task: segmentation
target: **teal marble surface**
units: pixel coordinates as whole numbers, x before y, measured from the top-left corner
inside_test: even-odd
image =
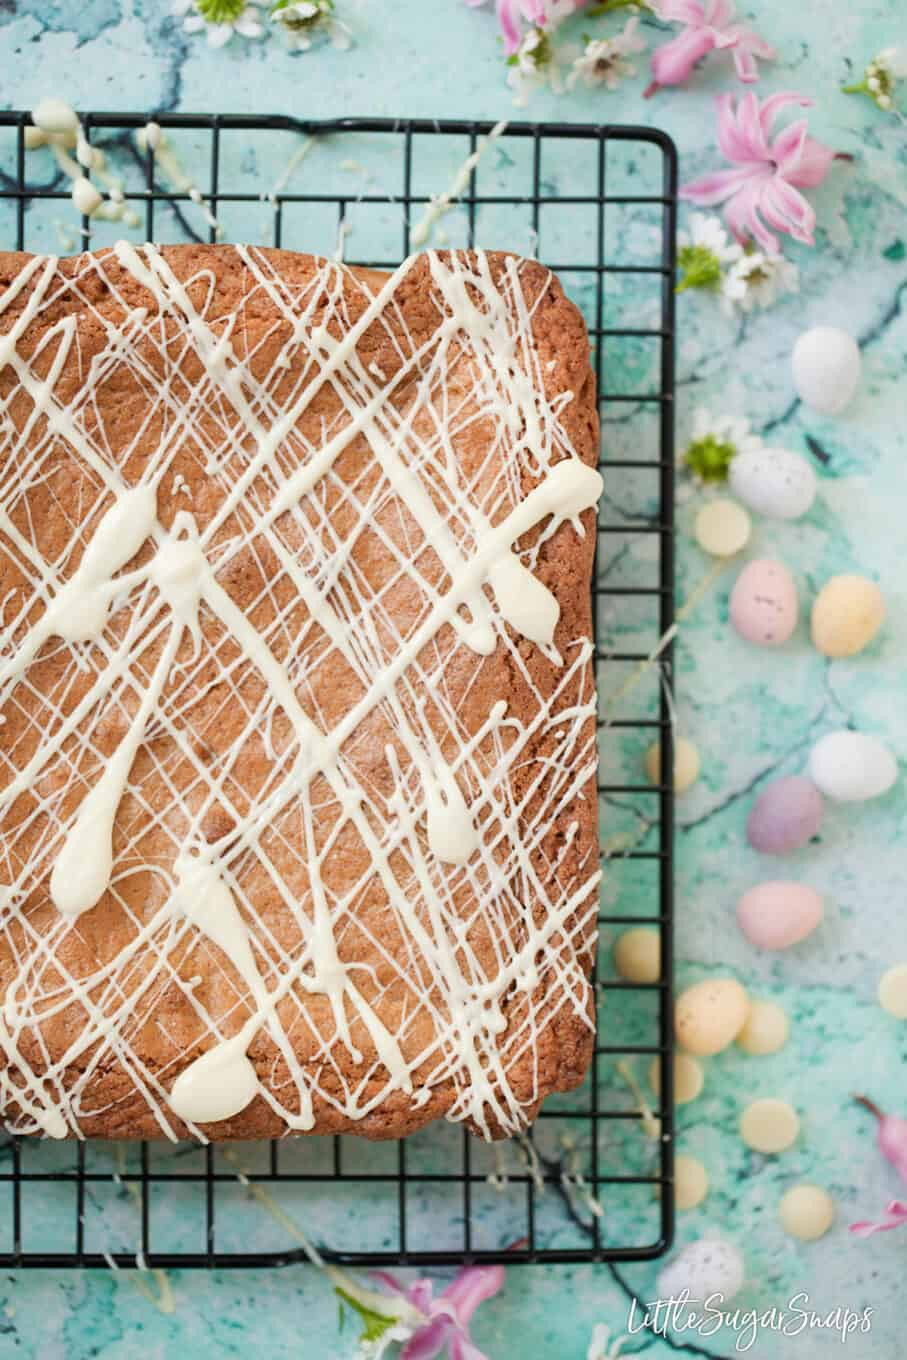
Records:
[[[748,1279],[739,1306],[765,1311],[805,1291],[816,1311],[873,1308],[872,1332],[846,1340],[819,1329],[786,1338],[764,1331],[749,1352],[779,1360],[814,1360],[841,1351],[852,1360],[896,1360],[902,1353],[906,1235],[890,1234],[859,1244],[845,1233],[849,1220],[873,1215],[900,1190],[894,1173],[875,1153],[867,1120],[849,1099],[856,1086],[907,1115],[907,1025],[884,1015],[874,1000],[878,977],[893,962],[907,959],[902,787],[874,805],[830,810],[819,840],[783,869],[826,893],[827,917],[813,938],[786,954],[756,956],[732,922],[736,896],[766,872],[744,842],[743,825],[752,794],[772,773],[797,771],[817,734],[848,723],[883,735],[901,757],[907,750],[907,710],[903,702],[905,592],[901,569],[905,496],[907,353],[907,147],[903,125],[837,89],[879,49],[904,37],[901,0],[810,0],[808,6],[765,0],[749,15],[781,54],[765,71],[760,93],[791,88],[816,97],[811,130],[855,160],[837,166],[814,198],[820,215],[816,250],[792,248],[801,270],[801,293],[744,319],[723,317],[713,298],[687,294],[680,299],[678,431],[685,438],[695,404],[749,417],[755,429],[802,452],[809,436],[822,451],[819,501],[797,525],[759,524],[751,553],[780,556],[794,572],[804,600],[833,572],[859,569],[882,582],[891,613],[883,635],[863,656],[828,664],[810,647],[804,626],[780,653],[747,648],[727,627],[727,599],[733,568],[708,591],[681,626],[676,683],[681,726],[703,753],[703,778],[678,806],[678,982],[732,972],[758,996],[776,998],[792,1016],[792,1041],[774,1058],[747,1059],[735,1049],[709,1062],[704,1096],[679,1111],[678,1148],[707,1164],[712,1189],[701,1209],[678,1216],[678,1245],[717,1229],[745,1250]],[[514,114],[491,15],[452,1],[342,4],[358,39],[352,51],[288,56],[279,44],[235,42],[219,53],[181,32],[159,0],[11,1],[0,5],[1,100],[24,109],[51,92],[85,108],[284,112],[302,116],[369,115],[504,117]],[[339,1333],[336,1301],[326,1281],[308,1266],[266,1271],[170,1272],[174,1312],[158,1312],[127,1272],[11,1272],[0,1279],[0,1357],[122,1360],[235,1355],[340,1360],[356,1350],[352,1321]],[[624,1335],[632,1296],[652,1297],[657,1265],[511,1269],[503,1293],[477,1314],[474,1338],[492,1360],[584,1360],[596,1323]],[[686,89],[643,102],[641,77],[615,92],[537,93],[522,117],[654,123],[674,135],[685,178],[717,166],[712,95],[735,86],[728,64],[718,57]],[[819,322],[844,325],[861,340],[863,391],[844,417],[831,422],[795,402],[787,358],[801,328]],[[777,1159],[747,1152],[736,1133],[740,1109],[757,1095],[780,1095],[798,1106],[803,1132],[795,1148]],[[382,1222],[380,1204],[346,1194],[330,1202],[300,1193],[288,1207],[318,1241],[363,1240]],[[828,1187],[838,1205],[835,1229],[817,1244],[799,1244],[782,1235],[775,1212],[784,1189],[805,1179]],[[129,1249],[135,1240],[135,1207],[114,1188],[89,1200],[85,1231],[97,1249]],[[623,1354],[732,1356],[735,1335],[653,1337],[640,1331],[625,1343]],[[232,1232],[254,1245],[282,1246],[279,1225],[236,1187]],[[689,536],[697,500],[679,504],[679,598],[694,592],[708,566]],[[648,1240],[654,1205],[606,1201],[608,1229]],[[366,148],[346,170],[321,147],[311,165],[353,199],[368,168]],[[603,1153],[624,1167],[651,1165],[652,1148],[630,1123]],[[630,1004],[609,1015],[609,1042],[633,1042],[652,1018]],[[617,914],[644,910],[645,883],[615,876],[605,889]],[[284,243],[306,249],[336,229],[333,221],[285,221]],[[582,240],[586,225],[566,207],[541,251]],[[32,1218],[32,1248],[55,1241],[61,1226],[46,1203]],[[642,414],[605,424],[610,448],[645,435]],[[629,485],[608,493],[635,514],[652,513],[651,488]],[[506,1202],[490,1192],[477,1217],[490,1234],[506,1232]],[[269,211],[256,209],[225,224],[233,237],[266,231]],[[629,248],[645,250],[652,225],[638,215],[617,226]],[[195,1221],[177,1185],[168,1204],[174,1240]],[[423,187],[445,189],[457,160],[440,151]],[[48,248],[59,249],[56,206],[30,225]],[[552,1242],[570,1243],[571,1226],[556,1205],[546,1228]],[[652,356],[627,351],[622,376],[646,378]],[[627,570],[646,572],[647,548],[630,539]],[[250,148],[236,147],[237,165],[253,177],[264,173]],[[617,1078],[608,1077],[610,1098],[633,1104]],[[0,1200],[0,1246],[9,1232],[8,1201]],[[552,172],[566,194],[572,169],[566,163]],[[633,806],[614,815],[631,827],[640,821]],[[641,752],[625,743],[621,756],[632,768]],[[350,1153],[380,1166],[381,1150]],[[188,140],[183,152],[191,170],[199,150]],[[454,211],[445,224],[453,239],[462,225]],[[423,1155],[443,1156],[443,1139]],[[507,178],[500,159],[488,172]]]

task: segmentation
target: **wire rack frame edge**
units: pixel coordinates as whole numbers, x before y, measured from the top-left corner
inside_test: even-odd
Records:
[[[517,195],[483,195],[478,191],[476,169],[456,204],[468,214],[468,246],[474,242],[478,209],[495,203],[526,207],[536,236],[545,203],[592,205],[597,213],[595,261],[543,260],[555,270],[594,277],[591,329],[600,402],[657,405],[657,456],[601,460],[604,469],[646,469],[657,473],[658,517],[640,529],[657,536],[658,582],[651,587],[611,586],[594,574],[596,679],[606,660],[641,667],[651,658],[648,651],[603,652],[598,635],[599,597],[653,599],[660,643],[674,623],[674,407],[677,156],[673,140],[661,130],[637,126],[554,123],[508,123],[505,137],[528,139],[532,149],[530,191]],[[661,980],[649,986],[657,1003],[657,1044],[596,1045],[586,1111],[542,1111],[540,1117],[578,1122],[591,1135],[588,1183],[594,1195],[607,1185],[639,1184],[658,1191],[660,1202],[658,1236],[643,1245],[609,1240],[606,1220],[593,1215],[583,1227],[587,1241],[578,1246],[540,1246],[536,1238],[536,1179],[558,1188],[563,1171],[549,1162],[509,1180],[525,1192],[526,1234],[514,1247],[482,1247],[474,1240],[472,1200],[488,1175],[473,1169],[473,1139],[463,1131],[459,1171],[420,1175],[407,1168],[407,1140],[395,1143],[394,1169],[366,1174],[343,1170],[341,1140],[334,1137],[330,1169],[309,1173],[280,1171],[280,1143],[267,1144],[266,1169],[246,1172],[247,1181],[272,1191],[284,1183],[383,1185],[397,1188],[397,1241],[381,1248],[325,1252],[325,1257],[356,1266],[453,1266],[464,1262],[573,1263],[654,1259],[668,1249],[674,1233],[673,1140],[673,792],[669,781],[653,789],[630,783],[599,785],[599,798],[645,793],[656,798],[656,849],[631,850],[625,858],[654,861],[657,885],[657,914],[600,915],[600,925],[657,924],[661,941]],[[138,1167],[120,1172],[92,1170],[85,1142],[74,1144],[72,1169],[29,1170],[24,1164],[26,1140],[12,1138],[0,1150],[0,1216],[9,1204],[11,1250],[0,1250],[3,1267],[179,1267],[236,1268],[290,1264],[308,1259],[302,1247],[263,1251],[217,1249],[218,1194],[223,1184],[237,1185],[237,1174],[217,1161],[212,1145],[200,1150],[204,1166],[187,1176],[155,1170],[149,1144],[138,1145]],[[413,191],[414,139],[420,136],[465,138],[472,152],[495,125],[488,121],[363,118],[310,120],[281,116],[92,112],[79,115],[88,140],[95,131],[125,138],[153,117],[163,129],[210,132],[207,199],[215,216],[223,203],[260,203],[262,195],[224,185],[220,134],[278,132],[316,137],[373,134],[400,142],[402,175],[399,194],[276,192],[269,200],[273,213],[273,246],[281,245],[282,214],[287,204],[334,204],[340,227],[352,203],[392,204],[402,210],[401,255],[398,259],[354,261],[376,267],[395,267],[408,251],[414,208],[428,204],[432,195]],[[638,1109],[610,1109],[600,1104],[598,1068],[603,1057],[638,1055],[661,1059],[662,1080],[658,1111],[662,1133],[653,1174],[620,1176],[601,1173],[597,1129],[604,1121],[638,1119]],[[85,1244],[85,1207],[94,1187],[114,1181],[132,1190],[139,1211],[137,1251],[96,1251]],[[175,1183],[200,1185],[205,1244],[202,1250],[155,1250],[150,1190]],[[442,1186],[456,1196],[463,1225],[462,1250],[414,1248],[407,1234],[407,1189],[421,1185]],[[605,214],[616,205],[649,205],[660,214],[660,246],[656,264],[608,263],[605,257]],[[660,346],[657,393],[603,392],[603,341],[608,337],[648,337]],[[0,129],[12,129],[16,139],[14,175],[0,173],[0,200],[14,203],[16,249],[27,249],[29,202],[70,198],[66,185],[30,186],[26,174],[25,130],[32,122],[26,111],[0,111]],[[27,1195],[39,1187],[51,1195],[62,1186],[74,1190],[75,1223],[72,1250],[29,1249],[23,1245]],[[655,327],[605,326],[604,296],[606,275],[655,275],[660,323]],[[542,174],[542,148],[556,141],[584,142],[596,149],[596,184],[591,192],[547,197]],[[607,147],[616,143],[649,145],[661,158],[660,193],[608,193]],[[190,204],[189,195],[157,184],[153,156],[144,156],[145,188],[126,190],[126,201],[142,211],[146,238],[155,239],[155,211],[161,204]],[[662,769],[672,769],[672,728],[667,683],[660,683],[656,716],[610,723],[661,740]],[[672,671],[671,643],[659,652],[659,678],[669,683]],[[600,982],[596,971],[596,987],[616,994],[630,985],[618,981]],[[626,528],[601,521],[597,540]],[[90,245],[91,222],[83,217],[81,234]]]

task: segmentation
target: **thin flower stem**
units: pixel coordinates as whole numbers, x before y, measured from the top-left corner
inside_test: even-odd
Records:
[[[861,1094],[854,1094],[853,1099],[859,1104],[865,1108],[879,1120],[883,1119],[883,1114],[879,1107],[869,1098]]]

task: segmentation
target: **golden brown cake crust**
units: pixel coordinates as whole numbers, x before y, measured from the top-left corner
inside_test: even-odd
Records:
[[[590,591],[596,515],[591,508],[549,533],[546,518],[514,546],[561,607],[551,650],[496,619],[495,650],[480,656],[444,621],[395,689],[399,707],[373,704],[343,744],[339,760],[365,800],[350,821],[323,771],[312,777],[308,795],[275,797],[293,776],[293,725],[224,624],[202,605],[197,638],[186,628],[115,815],[112,882],[97,904],[70,923],[54,907],[48,884],[66,829],[129,731],[170,635],[146,580],[155,545],[147,541],[120,572],[138,583],[112,599],[102,636],[69,645],[47,638],[16,683],[0,684],[0,903],[0,975],[6,1031],[3,1115],[13,1128],[39,1131],[15,1090],[64,1109],[69,1132],[94,1137],[273,1138],[301,1108],[294,1062],[312,1096],[312,1130],[397,1138],[447,1114],[494,1138],[530,1121],[546,1095],[581,1082],[591,1056],[598,851]],[[390,488],[374,449],[387,439],[411,469],[421,448],[434,461],[419,472],[424,494],[467,555],[481,534],[445,504],[445,459],[493,527],[569,455],[594,468],[599,444],[596,397],[583,318],[544,266],[501,254],[418,256],[375,316],[368,311],[389,277],[285,251],[192,245],[160,248],[167,304],[134,262],[105,251],[60,261],[31,316],[43,275],[26,254],[0,253],[0,334],[16,341],[0,367],[4,427],[0,455],[0,672],[42,618],[41,563],[55,589],[73,577],[117,485],[154,484],[160,537],[179,536],[189,514],[220,588],[266,641],[309,721],[330,734],[354,710],[451,581],[442,553]],[[244,975],[207,935],[170,911],[176,861],[188,843],[221,854],[266,992],[295,967],[297,980],[248,1043],[260,1093],[234,1117],[190,1128],[166,1103],[176,1077],[217,1041],[236,1035],[255,1010]],[[466,296],[483,313],[482,279],[500,296],[515,343],[512,369],[529,380],[525,410],[499,409],[475,377],[489,355],[450,332],[437,279],[467,272]],[[455,774],[487,846],[472,867],[438,865],[426,847],[412,732]],[[427,964],[414,928],[444,934],[456,978],[468,978],[473,1011],[486,991],[503,1027],[495,1038],[444,1038],[453,991],[440,954]],[[345,438],[335,463],[296,508],[266,519],[279,488],[360,411],[374,386],[390,393],[367,431]],[[362,1001],[334,1001],[308,954],[319,892],[327,898],[339,965]],[[301,407],[273,453],[256,471],[261,441],[364,317],[343,385],[325,381]],[[392,1082],[368,1015],[397,1039],[414,1091]],[[299,571],[327,598],[343,637],[332,639],[299,593]],[[392,908],[364,839],[374,831],[406,908]],[[493,983],[529,939],[545,942],[498,997]],[[433,922],[418,873],[436,883],[444,924]],[[469,1071],[487,1073],[495,1099],[467,1091]],[[14,798],[7,796],[31,761],[36,774]],[[458,1058],[472,1043],[478,1066],[465,1069]],[[305,316],[306,340],[296,345],[294,317]],[[126,670],[110,681],[112,659],[125,654]],[[231,487],[248,484],[231,509]]]

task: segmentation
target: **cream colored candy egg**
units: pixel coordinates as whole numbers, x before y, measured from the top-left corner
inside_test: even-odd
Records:
[[[701,765],[698,749],[691,741],[682,737],[675,737],[673,744],[674,770],[673,786],[675,794],[682,794],[690,788],[699,776]],[[651,784],[658,786],[661,782],[661,744],[656,742],[648,749],[645,760],[646,771]]]
[[[881,1006],[886,1012],[898,1019],[907,1019],[907,962],[890,968],[880,980],[878,988],[878,999]]]
[[[743,1051],[752,1056],[764,1056],[772,1054],[783,1048],[789,1038],[790,1024],[788,1017],[782,1008],[775,1002],[762,1000],[752,1000],[750,1006],[750,1010],[743,1027],[737,1037],[736,1043]]]
[[[751,535],[751,520],[746,510],[735,501],[723,497],[707,502],[698,512],[694,527],[694,534],[697,544],[709,555],[719,558],[727,558],[735,555],[745,547]]]
[[[660,934],[658,930],[647,927],[636,927],[625,932],[615,941],[614,952],[615,965],[620,978],[632,983],[655,983],[660,979],[661,965]]]
[[[881,591],[875,583],[858,575],[846,574],[831,578],[821,589],[813,605],[811,619],[811,637],[818,651],[831,658],[840,658],[852,656],[862,651],[878,633],[885,616],[885,605]]]
[[[804,1184],[793,1187],[780,1200],[779,1215],[784,1230],[791,1236],[804,1241],[814,1241],[825,1235],[832,1226],[835,1215],[834,1201],[825,1189],[814,1185]]]
[[[728,1047],[743,1027],[749,1010],[749,1000],[746,992],[737,980],[726,978],[708,980],[686,989],[677,999],[675,1010],[675,1030],[678,1041],[685,1050],[699,1056],[713,1055]]]
[[[678,1154],[675,1160],[675,1200],[677,1209],[682,1211],[694,1209],[705,1199],[709,1188],[709,1179],[705,1168],[699,1160],[686,1154]]]
[[[704,1081],[704,1073],[701,1064],[693,1057],[684,1053],[677,1053],[674,1058],[674,1101],[676,1105],[684,1105],[697,1098],[703,1089]],[[648,1074],[649,1083],[656,1096],[661,1097],[661,1059],[656,1057],[651,1063]]]
[[[746,1145],[756,1151],[766,1154],[777,1154],[789,1148],[797,1139],[800,1127],[799,1118],[794,1108],[784,1101],[770,1098],[753,1101],[743,1112],[740,1121],[740,1135]]]

